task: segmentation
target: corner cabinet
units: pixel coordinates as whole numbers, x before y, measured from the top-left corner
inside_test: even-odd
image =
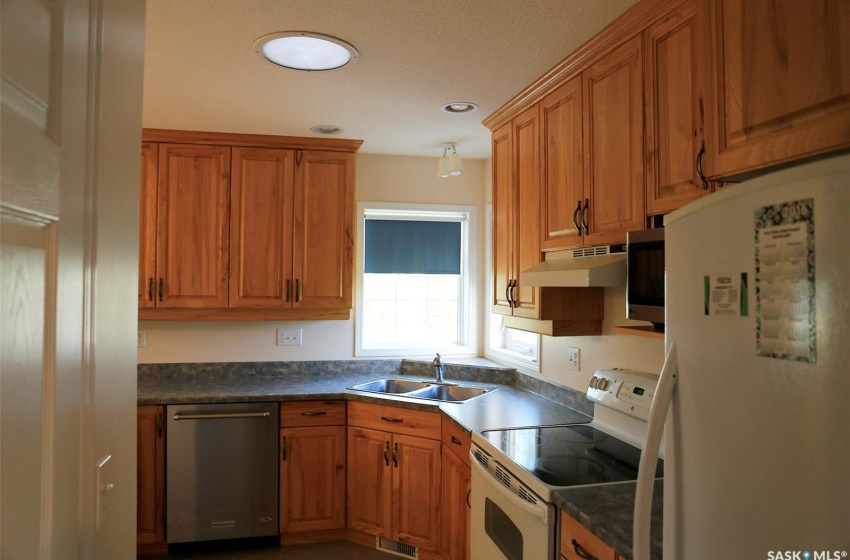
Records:
[[[137,407],[137,555],[142,556],[167,554],[165,530],[165,457],[164,406],[147,405]]]
[[[139,320],[250,320],[349,319],[352,302],[355,153],[361,141],[354,141],[154,130],[145,130],[143,148],[139,291]]]
[[[442,416],[442,500],[443,506],[442,519],[441,548],[444,560],[468,560],[470,556],[470,520],[471,466],[469,457],[470,435],[455,424],[445,416]]]

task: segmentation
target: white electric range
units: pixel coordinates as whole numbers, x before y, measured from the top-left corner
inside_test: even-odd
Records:
[[[594,418],[589,423],[490,430],[472,433],[471,461],[472,468],[471,560],[554,560],[558,546],[557,509],[553,504],[553,492],[568,487],[632,482],[636,480],[645,428],[657,381],[657,376],[621,369],[597,370],[589,384],[586,397],[595,403]],[[656,475],[662,476],[663,462],[659,460]]]

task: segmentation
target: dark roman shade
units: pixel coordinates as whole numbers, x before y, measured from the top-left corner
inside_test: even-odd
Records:
[[[370,219],[366,218],[365,223],[365,273],[426,274],[446,274],[459,275],[461,271],[461,222]]]

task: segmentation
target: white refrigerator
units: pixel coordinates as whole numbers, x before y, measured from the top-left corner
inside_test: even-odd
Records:
[[[652,465],[663,428],[665,452],[663,536],[664,560],[841,560],[850,556],[850,154],[786,169],[726,188],[670,214],[665,220],[666,310],[666,358],[653,405],[642,464]],[[642,467],[635,507],[635,560],[648,560],[648,510],[653,480]]]

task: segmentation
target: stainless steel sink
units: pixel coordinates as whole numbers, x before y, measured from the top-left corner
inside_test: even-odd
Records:
[[[350,389],[391,395],[453,403],[461,403],[495,390],[486,388],[463,386],[452,384],[439,384],[420,381],[393,379],[382,379],[354,386]]]

